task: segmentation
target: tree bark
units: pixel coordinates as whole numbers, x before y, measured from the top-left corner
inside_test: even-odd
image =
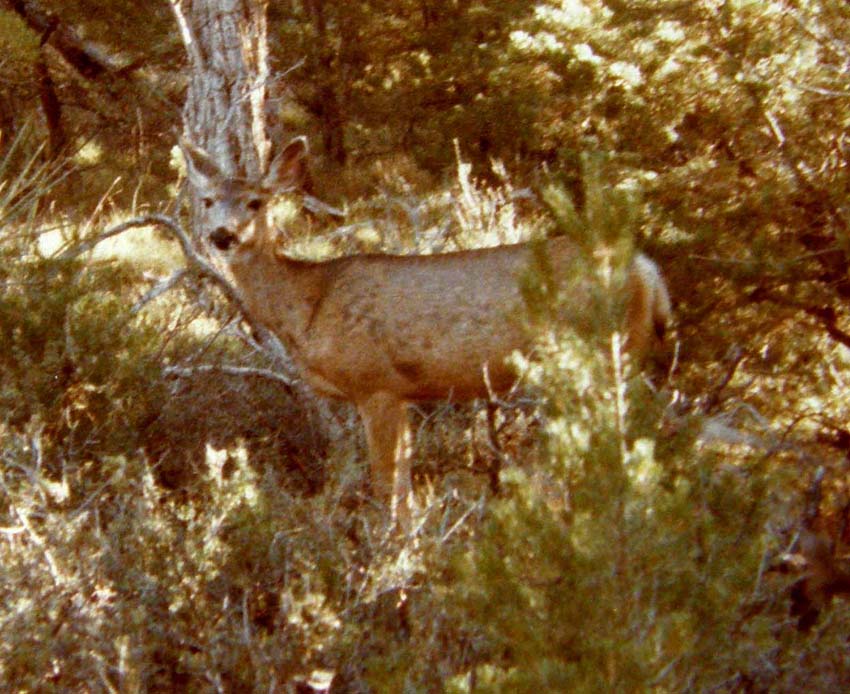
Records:
[[[256,180],[266,170],[270,147],[265,111],[269,98],[269,78],[265,0],[170,0],[189,59],[187,92],[184,110],[184,135],[209,153],[225,173]]]
[[[48,132],[49,156],[52,160],[58,158],[64,147],[66,142],[65,132],[62,123],[62,106],[57,94],[54,82],[50,74],[46,58],[42,49],[35,69],[39,79],[39,94]]]
[[[335,84],[338,80],[332,76],[341,46],[334,48],[337,44],[328,34],[328,24],[325,12],[325,0],[308,0],[305,4],[316,32],[317,42],[320,47],[318,61],[320,66],[317,77],[318,81],[315,92],[307,105],[308,109],[317,116],[321,124],[324,154],[341,166],[345,165],[347,158],[344,135],[344,117],[340,100],[338,96]],[[345,45],[347,29],[341,27],[339,35],[340,43]]]
[[[185,137],[208,152],[220,169],[228,175],[257,180],[266,172],[271,148],[269,126],[266,116],[267,105],[271,103],[267,45],[266,0],[169,0],[188,56],[187,90],[183,116]],[[242,311],[243,316],[257,338],[263,351],[275,360],[287,375],[296,374],[293,365],[281,343],[273,334]],[[336,426],[327,406],[317,400],[301,381],[293,380],[293,387],[304,403],[310,403],[318,425],[324,432],[335,431]],[[193,210],[200,210],[198,191],[189,189]],[[192,230],[197,244],[197,221],[192,219]]]

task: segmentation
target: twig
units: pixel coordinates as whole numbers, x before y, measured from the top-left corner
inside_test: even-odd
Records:
[[[762,113],[770,128],[779,146],[781,147],[785,145],[786,138],[777,119],[770,110],[763,108]]]
[[[138,300],[130,310],[132,315],[136,314],[149,303],[174,287],[181,282],[187,273],[186,268],[181,268],[173,273],[170,277],[160,281],[155,285]]]
[[[715,409],[721,402],[722,393],[732,380],[740,365],[746,357],[746,352],[738,345],[736,344],[728,349],[724,359],[727,367],[719,382],[714,386],[700,408],[702,414],[707,415]]]
[[[71,260],[91,250],[103,241],[134,228],[153,225],[163,227],[177,239],[190,268],[199,275],[213,282],[235,306],[242,317],[256,333],[264,336],[269,333],[264,327],[256,323],[251,319],[241,298],[231,283],[207,260],[199,253],[191,239],[178,220],[168,215],[154,213],[135,217],[110,228],[93,238],[85,241],[58,256],[60,260]],[[275,350],[268,350],[273,352],[284,364],[287,360]]]
[[[440,539],[440,543],[445,543],[465,522],[470,515],[475,512],[480,512],[484,505],[484,499],[482,496],[466,509],[466,510],[446,532],[442,536]]]
[[[764,575],[770,565],[770,560],[773,554],[771,549],[769,546],[765,546],[759,566],[753,588],[750,599],[751,601],[755,601],[758,596]]]
[[[850,348],[850,334],[838,326],[838,312],[832,305],[813,305],[787,298],[762,286],[749,293],[749,298],[754,301],[769,301],[775,304],[792,308],[803,312],[816,320],[825,331],[832,339],[846,347]]]
[[[155,213],[140,216],[127,220],[105,231],[96,237],[85,241],[60,255],[60,260],[71,260],[91,250],[101,242],[131,229],[146,226],[156,226],[163,227],[175,237],[180,245],[188,266],[181,279],[190,271],[213,282],[234,306],[240,317],[250,328],[251,332],[259,338],[257,341],[262,348],[261,352],[272,357],[275,362],[291,374],[293,370],[291,360],[280,340],[269,330],[252,319],[242,299],[235,288],[197,249],[189,235],[177,219],[168,215]],[[258,370],[258,375],[264,374],[280,382],[298,394],[304,401],[312,403],[325,430],[338,428],[326,404],[317,399],[302,382],[285,376],[270,370]],[[225,367],[210,367],[211,370]],[[176,282],[178,278],[171,277]]]
[[[170,366],[163,368],[163,374],[168,377],[189,378],[199,374],[217,373],[226,375],[243,377],[254,376],[272,380],[283,385],[291,392],[294,388],[293,381],[281,374],[273,370],[256,367],[243,367],[231,365],[222,365],[207,364],[190,367]]]
[[[497,409],[499,405],[490,379],[488,366],[485,362],[482,370],[484,382],[487,390],[488,396],[486,411],[487,431],[487,438],[490,450],[494,455],[494,461],[488,467],[487,472],[490,489],[493,494],[498,494],[500,490],[500,473],[509,463],[498,440],[495,418]]]
[[[799,90],[814,93],[823,96],[839,98],[845,98],[850,97],[850,91],[846,90],[832,90],[814,86],[810,86],[798,83],[792,82],[790,84]]]
[[[0,485],[8,500],[9,507],[17,518],[31,540],[42,552],[49,568],[49,572],[53,580],[55,585],[61,585],[65,579],[65,573],[59,568],[59,563],[55,558],[48,545],[32,525],[29,517],[25,511],[21,510],[15,502],[11,492],[7,486],[4,477],[0,474]]]

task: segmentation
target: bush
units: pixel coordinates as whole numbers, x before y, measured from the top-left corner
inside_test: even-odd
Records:
[[[503,471],[503,497],[490,503],[475,542],[457,552],[451,568],[452,596],[468,629],[478,634],[482,646],[467,672],[451,681],[450,692],[674,691],[741,690],[747,681],[758,687],[783,687],[785,674],[778,663],[777,634],[788,634],[787,605],[776,600],[777,585],[765,583],[765,563],[774,540],[765,528],[777,498],[790,493],[781,474],[760,455],[732,457],[698,444],[699,417],[679,418],[671,438],[671,394],[657,390],[629,364],[621,348],[617,268],[625,267],[631,255],[629,242],[600,232],[599,224],[629,234],[629,220],[636,219],[621,191],[591,187],[587,192],[588,206],[580,217],[559,194],[550,196],[568,234],[586,234],[580,246],[587,250],[575,268],[604,308],[592,313],[602,319],[576,322],[573,331],[547,335],[539,345],[537,361],[524,363],[528,377],[544,398],[545,446],[539,462]],[[565,296],[555,297],[544,267],[527,282],[531,317],[555,310]]]

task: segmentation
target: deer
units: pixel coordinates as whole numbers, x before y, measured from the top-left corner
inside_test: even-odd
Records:
[[[273,197],[296,190],[306,176],[307,140],[300,136],[272,155],[265,174],[255,181],[226,175],[207,152],[183,137],[180,141],[190,185],[195,188],[197,234],[205,240],[237,290],[250,317],[279,338],[306,383],[319,395],[353,403],[366,430],[371,493],[390,513],[391,523],[410,528],[412,493],[408,407],[412,404],[442,400],[467,401],[509,391],[518,377],[509,357],[516,351],[529,351],[532,341],[525,326],[511,317],[524,306],[519,282],[534,260],[530,242],[426,255],[360,254],[309,262],[285,254],[279,232],[268,220],[267,205]],[[633,359],[640,359],[660,341],[671,318],[671,300],[659,267],[645,255],[635,254],[626,276],[625,347]],[[555,274],[566,272],[577,255],[577,244],[564,236],[543,240],[545,255]],[[588,298],[577,291],[572,309],[579,314]]]

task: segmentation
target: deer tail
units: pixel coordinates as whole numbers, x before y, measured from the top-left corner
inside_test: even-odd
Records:
[[[627,346],[634,356],[641,357],[645,355],[653,343],[662,341],[672,318],[671,302],[668,288],[659,268],[654,262],[644,255],[636,255],[628,279],[628,299],[626,320],[628,332]]]

